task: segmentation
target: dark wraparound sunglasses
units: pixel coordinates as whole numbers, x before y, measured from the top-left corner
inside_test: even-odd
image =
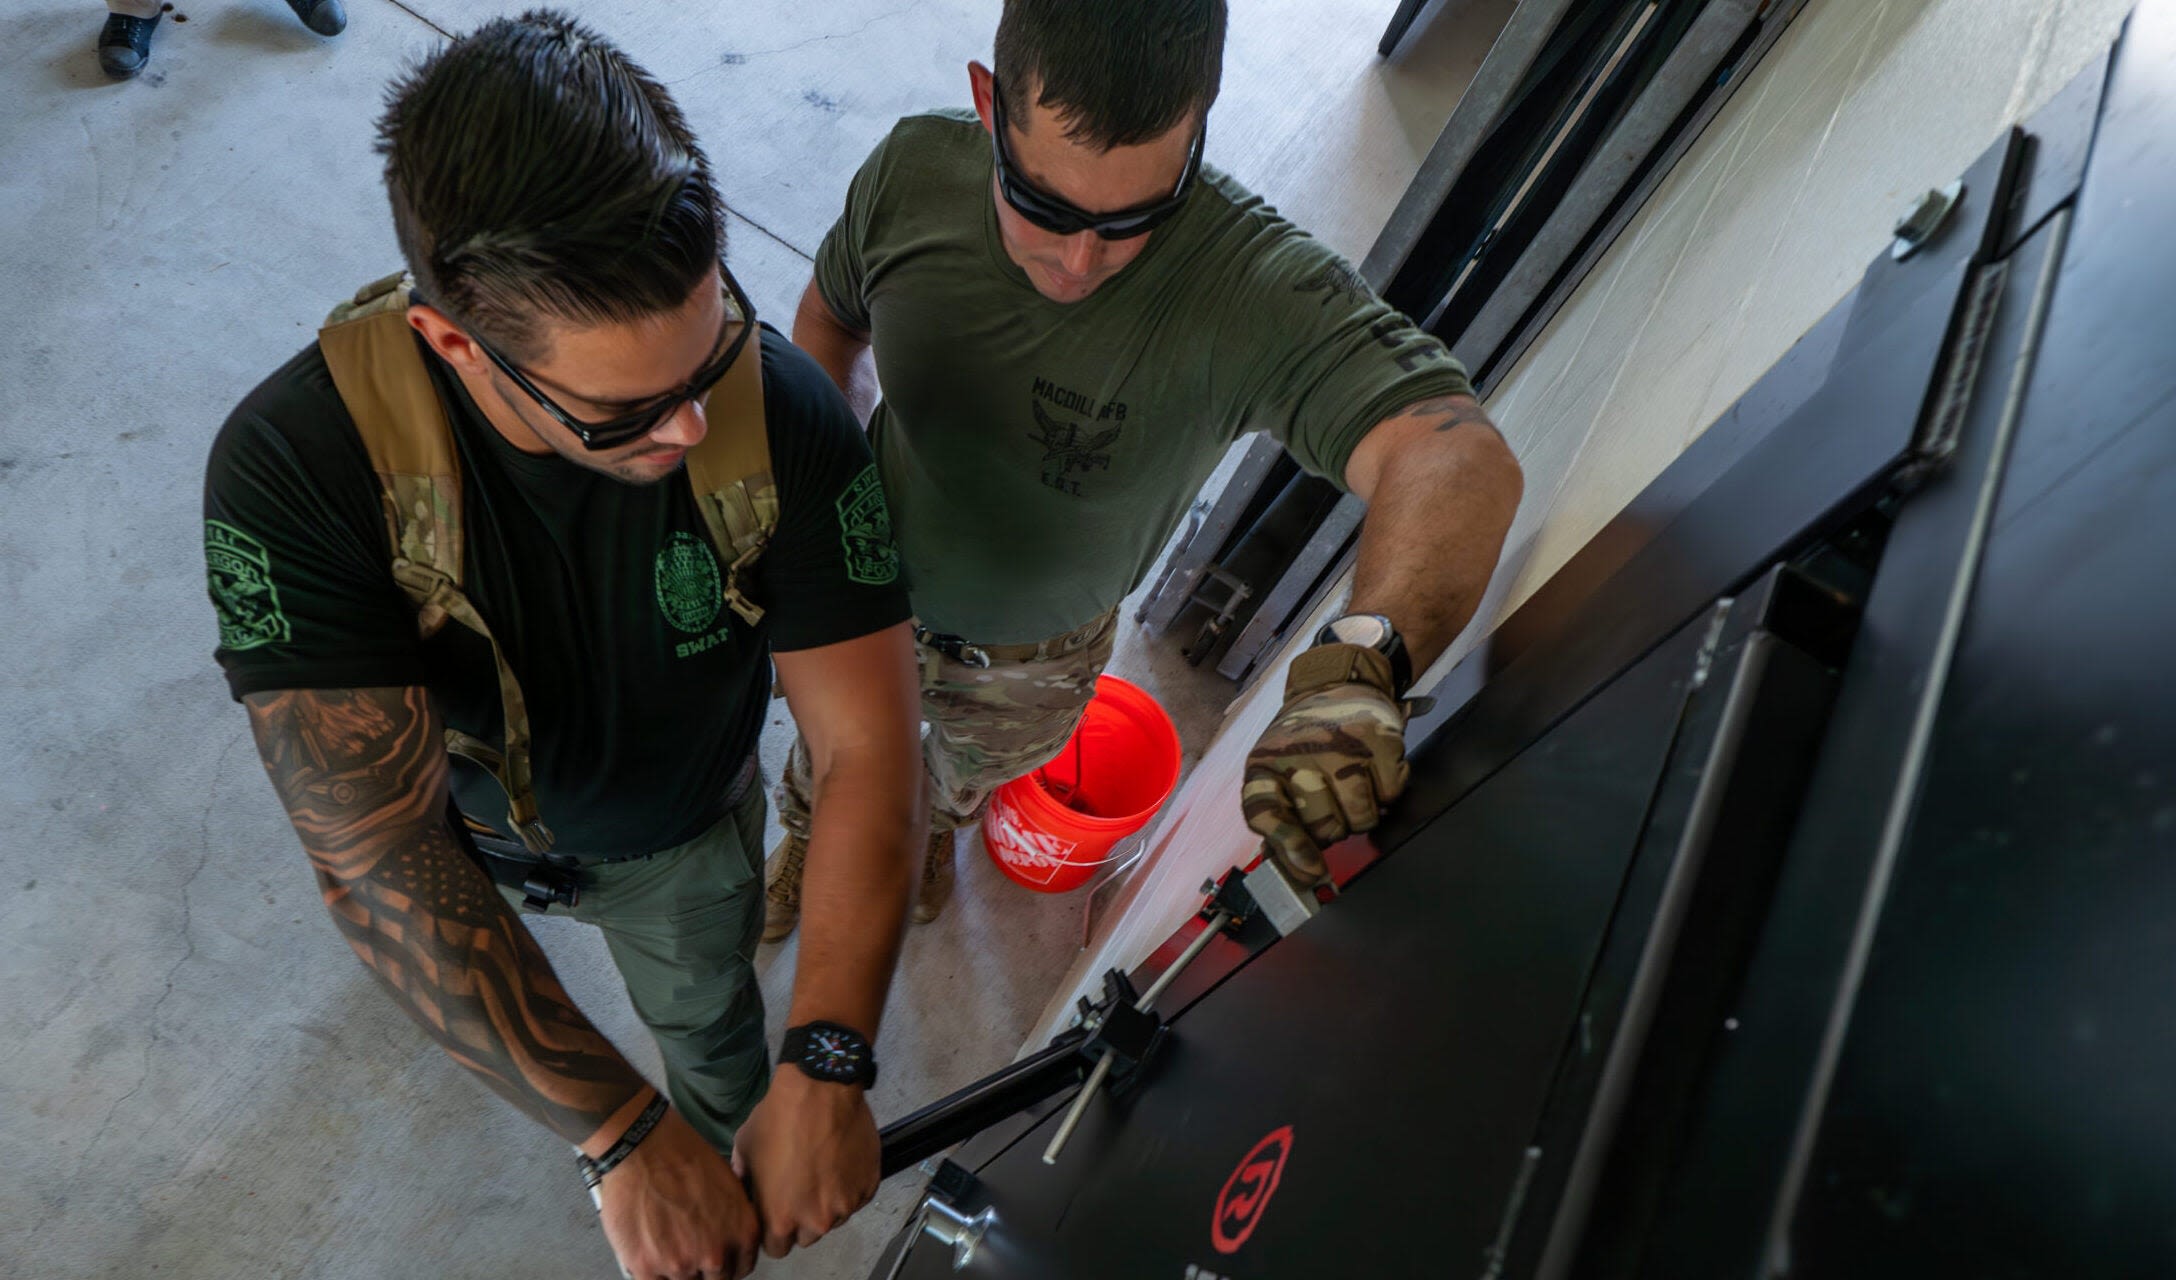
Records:
[[[587,422],[569,413],[535,385],[510,361],[472,332],[470,337],[503,374],[579,440],[587,451],[602,451],[625,445],[648,434],[683,405],[701,399],[725,376],[741,353],[755,328],[753,308],[735,279],[721,261],[719,268],[728,313],[716,347],[723,350],[682,386],[637,409],[601,422]]]
[[[1106,240],[1121,240],[1142,236],[1177,213],[1190,195],[1202,164],[1206,124],[1196,135],[1187,164],[1170,196],[1152,202],[1111,213],[1092,213],[1032,185],[1016,171],[1004,140],[1008,126],[1003,104],[1004,96],[993,76],[991,84],[993,123],[992,135],[994,162],[1000,191],[1007,203],[1026,220],[1044,230],[1066,236],[1089,230]]]

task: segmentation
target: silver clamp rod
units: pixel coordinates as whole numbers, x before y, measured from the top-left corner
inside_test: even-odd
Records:
[[[1080,1122],[1090,1102],[1106,1081],[1112,1068],[1112,1058],[1107,1054],[1098,1060],[1055,1132],[1042,1157],[1044,1164],[1054,1164]],[[1133,1008],[1140,1012],[1148,1012],[1156,999],[1201,953],[1215,936],[1223,931],[1232,918],[1228,911],[1219,910],[1209,923],[1138,999]]]

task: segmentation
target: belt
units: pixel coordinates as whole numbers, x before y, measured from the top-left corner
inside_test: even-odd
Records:
[[[1116,607],[1075,629],[1043,641],[1012,644],[980,644],[956,635],[934,632],[917,623],[914,632],[917,643],[971,667],[983,669],[995,662],[1023,662],[1044,660],[1073,653],[1101,639],[1115,623],[1118,611]]]
[[[544,913],[554,901],[570,908],[578,904],[582,889],[592,883],[589,868],[645,859],[661,851],[606,857],[588,857],[556,851],[537,853],[464,815],[471,846],[479,856],[479,864],[497,884],[523,891],[522,908]],[[759,779],[758,756],[749,755],[727,788],[725,803],[729,810],[743,802]]]

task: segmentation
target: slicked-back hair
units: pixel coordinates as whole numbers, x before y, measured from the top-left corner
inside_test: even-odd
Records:
[[[1219,92],[1227,13],[1226,0],[1005,0],[995,41],[994,68],[1007,115],[1016,128],[1027,128],[1029,99],[1056,112],[1068,140],[1105,150],[1148,142],[1210,107]]]
[[[662,86],[610,42],[562,12],[540,9],[490,22],[440,49],[392,86],[377,131],[398,242],[423,297],[461,326],[518,361],[539,359],[547,320],[584,325],[631,321],[680,308],[723,252],[723,221],[708,164],[684,118]]]

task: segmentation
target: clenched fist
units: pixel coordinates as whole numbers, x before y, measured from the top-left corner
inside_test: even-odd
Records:
[[[759,1219],[728,1159],[712,1149],[675,1110],[667,1112],[654,1132],[601,1182],[598,1205],[604,1231],[624,1274],[642,1280],[733,1280],[747,1275],[758,1259]]]
[[[1264,837],[1267,852],[1298,885],[1316,884],[1328,876],[1320,849],[1378,824],[1382,807],[1401,794],[1409,776],[1404,738],[1409,709],[1397,699],[1390,661],[1374,648],[1331,643],[1304,652],[1290,665],[1283,708],[1250,753],[1242,787],[1242,808],[1247,825]]]

